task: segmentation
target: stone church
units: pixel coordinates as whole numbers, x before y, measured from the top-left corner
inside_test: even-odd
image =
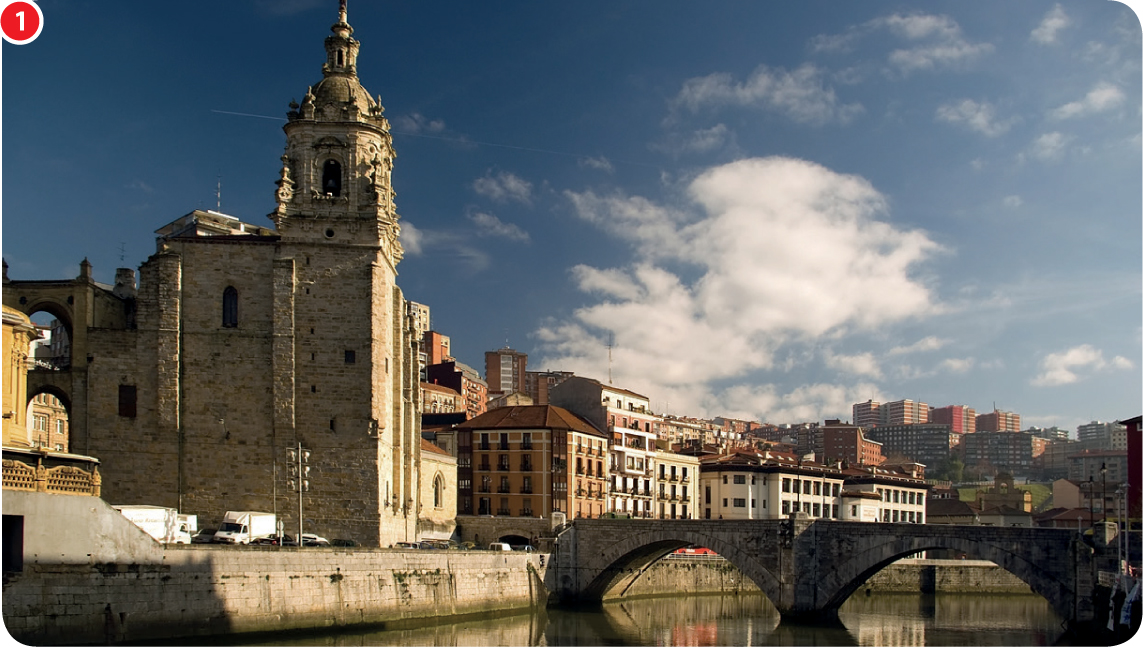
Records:
[[[29,371],[28,393],[52,392],[68,406],[71,424],[71,452],[99,458],[104,498],[112,504],[160,504],[198,515],[202,526],[216,525],[226,510],[275,511],[290,535],[297,532],[300,505],[305,531],[376,546],[417,539],[421,492],[417,362],[420,340],[413,330],[412,313],[395,281],[402,250],[391,178],[395,153],[383,107],[360,84],[355,66],[359,50],[342,1],[339,17],[326,40],[322,79],[290,107],[270,229],[215,212],[195,211],[159,229],[157,252],[141,265],[137,285],[133,270],[119,269],[114,286],[95,282],[86,259],[76,280],[26,281],[4,278],[3,303],[27,314],[46,310],[66,325],[71,339],[71,358],[56,370]],[[298,477],[298,447],[307,458]]]

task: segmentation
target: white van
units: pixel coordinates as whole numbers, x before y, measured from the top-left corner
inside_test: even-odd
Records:
[[[500,551],[509,552],[512,550],[510,545],[506,543],[500,542],[493,542],[489,544],[489,550],[496,551]]]

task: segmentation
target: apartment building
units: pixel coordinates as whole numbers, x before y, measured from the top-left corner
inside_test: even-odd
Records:
[[[883,453],[887,456],[902,456],[934,468],[948,459],[955,439],[962,435],[953,433],[947,424],[924,423],[916,424],[884,425],[867,431],[865,435],[868,439],[881,443]]]
[[[527,360],[527,354],[506,346],[494,351],[485,352],[485,379],[488,385],[490,398],[518,392],[525,393],[525,379]]]
[[[986,464],[1013,474],[1024,475],[1033,470],[1037,459],[1051,442],[1028,432],[1010,431],[981,431],[978,426],[978,432],[964,436],[961,444],[964,464],[971,466]]]
[[[550,400],[549,393],[552,388],[575,374],[571,372],[561,371],[525,371],[524,393],[531,397],[534,404],[548,404]]]
[[[986,414],[976,416],[976,428],[977,432],[1013,432],[1020,431],[1020,427],[1021,418],[1019,414],[999,410]]]
[[[657,470],[656,474],[657,488],[653,511],[656,518],[665,519],[697,519],[696,507],[694,500],[701,463],[697,457],[678,454],[660,449],[655,454]],[[659,441],[661,445],[666,443]]]
[[[976,413],[974,409],[965,405],[951,405],[944,407],[930,409],[929,414],[929,422],[949,425],[950,430],[957,434],[974,433],[976,429]]]
[[[595,518],[607,512],[608,456],[608,436],[585,420],[562,408],[548,405],[502,407],[489,411],[457,426],[458,465],[458,514],[533,517],[549,518],[554,511],[569,517]]]
[[[800,511],[812,518],[843,520],[924,523],[927,486],[922,479],[876,467],[840,469],[811,461],[799,460],[794,454],[767,452],[738,452],[703,459],[700,465],[700,480],[702,517],[710,519],[780,519]]]

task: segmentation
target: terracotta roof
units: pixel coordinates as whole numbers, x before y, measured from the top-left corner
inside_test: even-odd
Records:
[[[598,430],[584,419],[563,408],[552,405],[531,405],[527,406],[509,406],[491,410],[459,425],[459,429],[481,430],[488,429],[563,429],[607,438],[606,434]]]
[[[426,452],[445,455],[446,456],[451,456],[451,454],[447,451],[422,438],[420,442],[421,450],[422,452]]]

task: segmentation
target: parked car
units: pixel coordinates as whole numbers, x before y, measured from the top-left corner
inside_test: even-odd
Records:
[[[283,535],[279,537],[278,535],[271,535],[267,537],[260,538],[252,542],[253,545],[270,545],[295,546],[298,544],[291,535]]]
[[[357,542],[351,539],[344,539],[337,538],[330,540],[330,545],[337,547],[354,547],[358,546]]]
[[[531,553],[536,552],[535,546],[527,545],[514,545],[510,547],[514,551],[524,552]]]
[[[191,543],[196,544],[207,544],[212,543],[213,537],[216,531],[216,528],[203,528],[191,537]]]
[[[500,551],[509,552],[513,549],[509,544],[501,542],[493,542],[489,544],[488,549],[494,551]]]
[[[412,542],[398,542],[390,547],[401,549],[417,549],[419,544]]]
[[[314,534],[304,533],[301,535],[302,541],[302,546],[330,546],[330,541],[323,537]]]

